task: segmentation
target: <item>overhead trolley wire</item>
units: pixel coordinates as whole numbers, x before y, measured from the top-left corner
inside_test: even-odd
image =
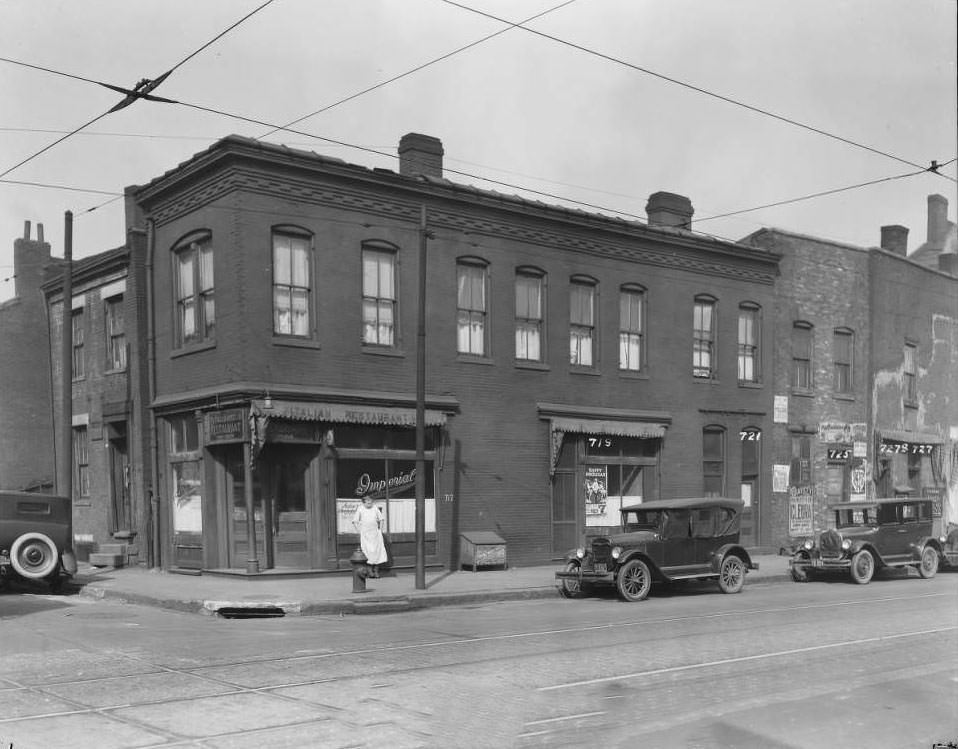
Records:
[[[92,83],[125,94],[125,98],[108,110],[59,138],[17,164],[0,173],[0,179],[72,136],[106,116],[128,106],[138,99],[172,102],[150,94],[155,89],[178,68],[252,16],[275,1],[267,0],[265,2],[192,52],[163,74],[154,79],[143,79],[136,84],[132,90],[75,75],[51,70],[40,66],[24,63],[6,58],[0,58],[0,60]]]
[[[525,31],[600,58],[658,78],[665,81],[780,121],[899,162],[920,169],[926,169],[922,165],[853,140],[822,129],[709,90],[598,51],[523,25],[524,21],[515,23],[486,12],[464,5],[453,0],[440,0],[447,4],[508,25],[512,28],[520,28]],[[938,172],[930,168],[928,171]],[[948,179],[947,175],[939,175]]]
[[[401,79],[485,42],[523,24],[530,22],[571,4],[577,0],[567,0],[562,3],[516,23],[509,23],[508,27],[488,35],[401,73],[348,96],[292,121],[281,127],[277,127],[256,138],[260,139],[265,138],[279,131],[300,123],[308,119]]]

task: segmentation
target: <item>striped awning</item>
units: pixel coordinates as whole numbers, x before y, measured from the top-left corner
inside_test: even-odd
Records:
[[[591,419],[568,417],[551,417],[551,430],[565,433],[594,434],[634,437],[647,439],[664,437],[667,428],[667,424],[597,419]]]
[[[933,433],[885,429],[880,428],[876,430],[883,441],[908,443],[912,444],[916,443],[942,445],[945,439],[940,435]]]

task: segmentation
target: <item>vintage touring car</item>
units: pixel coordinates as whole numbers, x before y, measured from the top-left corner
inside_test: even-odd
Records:
[[[72,506],[69,498],[55,495],[23,492],[0,491],[0,585],[15,576],[26,580],[46,582],[55,593],[65,580],[76,573],[77,564],[72,545]]]
[[[743,502],[735,499],[710,497],[651,501],[621,508],[621,532],[591,538],[588,546],[581,547],[567,554],[564,568],[555,574],[560,592],[567,597],[575,597],[597,586],[614,586],[620,597],[627,601],[641,601],[648,595],[653,582],[715,579],[724,593],[737,593],[742,589],[748,569],[759,569],[739,541],[739,530]]]

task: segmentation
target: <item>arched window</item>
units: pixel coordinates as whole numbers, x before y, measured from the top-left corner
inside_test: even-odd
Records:
[[[368,241],[363,243],[362,248],[363,295],[362,300],[363,344],[370,346],[392,347],[396,345],[398,320],[397,307],[397,283],[396,278],[397,248],[389,243]]]
[[[596,312],[597,308],[597,283],[594,279],[583,276],[574,276],[570,282],[570,364],[579,367],[595,367],[598,342],[597,337]]]
[[[849,394],[853,393],[854,334],[852,330],[843,327],[833,330],[833,388],[835,393],[842,394]]]
[[[716,375],[717,352],[716,339],[716,312],[717,300],[709,295],[699,295],[694,298],[693,315],[693,376],[697,378],[714,379]]]
[[[175,338],[177,347],[212,340],[215,336],[215,308],[213,251],[211,233],[207,231],[199,231],[186,236],[175,245],[172,251],[174,267]]]
[[[518,361],[539,362],[544,360],[545,322],[545,273],[538,268],[528,267],[516,268],[515,289],[515,356]]]
[[[489,269],[487,261],[474,257],[461,257],[457,261],[457,353],[478,356],[486,356],[488,351],[488,299]]]
[[[758,383],[760,379],[761,310],[760,306],[751,302],[743,302],[739,307],[738,332],[738,382],[743,383]]]
[[[813,325],[804,321],[795,321],[792,327],[792,369],[791,384],[793,388],[801,390],[811,390],[813,386],[812,363]]]
[[[619,308],[620,312],[619,333],[619,369],[625,371],[638,372],[642,371],[645,365],[645,292],[643,288],[634,284],[625,284],[620,289],[620,297]]]
[[[297,227],[274,227],[272,234],[273,302],[273,331],[275,335],[284,336],[307,337],[311,334],[311,322],[313,263],[312,237],[309,233]]]

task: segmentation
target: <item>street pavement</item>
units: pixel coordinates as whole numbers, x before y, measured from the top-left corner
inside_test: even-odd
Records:
[[[80,597],[114,600],[194,613],[225,616],[332,615],[391,613],[440,606],[466,605],[481,602],[547,598],[559,596],[553,573],[562,568],[558,564],[502,569],[458,570],[426,569],[424,588],[417,588],[414,569],[399,569],[366,581],[364,592],[353,592],[354,583],[352,573],[287,576],[267,573],[252,577],[215,574],[183,574],[139,567],[121,568],[96,568],[81,564],[80,570],[65,592],[79,592]],[[748,572],[745,586],[790,581],[787,556],[753,555],[760,569]]]

